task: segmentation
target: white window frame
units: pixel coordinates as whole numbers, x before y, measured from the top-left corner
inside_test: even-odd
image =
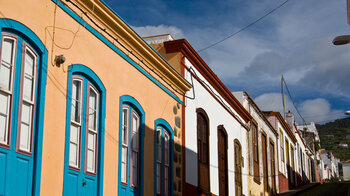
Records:
[[[76,157],[77,163],[76,165],[72,165],[70,159],[70,149],[71,151],[70,145],[72,142],[70,137],[69,146],[69,167],[70,167],[74,169],[80,169],[80,165],[81,147],[81,139],[82,121],[82,111],[83,93],[83,85],[84,80],[81,78],[77,76],[73,76],[72,83],[72,91],[73,89],[73,83],[74,81],[78,81],[80,84],[80,93],[79,91],[80,96],[79,96],[81,100],[74,100],[74,101],[78,101],[79,103],[80,110],[78,111],[80,112],[79,117],[79,122],[77,122],[70,117],[70,133],[72,125],[77,127],[78,129],[78,135],[77,133],[78,140],[77,138],[78,143],[74,145],[78,146],[77,147],[77,152]],[[72,101],[73,102],[73,97],[71,93],[71,111],[73,107]]]
[[[97,142],[99,126],[98,122],[99,110],[99,94],[97,90],[93,85],[88,82],[87,94],[86,115],[86,129],[85,150],[85,172],[88,173],[92,174],[96,174],[97,156]],[[92,90],[96,95],[96,103],[95,101],[96,106],[95,110],[96,114],[95,121],[95,128],[96,130],[90,128],[89,124],[90,117],[89,119],[90,111],[90,90]],[[89,171],[88,164],[88,159],[89,153],[88,155],[89,150],[93,150],[93,169]],[[94,137],[93,145],[94,149],[89,149],[89,134],[93,135]]]
[[[130,184],[132,188],[136,188],[138,187],[139,173],[139,145],[140,137],[139,139],[140,129],[140,118],[138,114],[133,110],[131,110],[131,119],[130,117],[131,123],[130,122],[131,128],[130,133],[131,139],[129,144],[130,146],[130,181],[131,183]],[[134,163],[133,156],[135,152],[137,159],[136,164],[138,165],[134,166]],[[137,129],[134,129],[134,118],[135,117]],[[134,142],[136,138],[136,148],[134,148]],[[136,180],[135,177],[134,173],[135,171],[133,170],[136,170]]]
[[[121,182],[124,184],[128,184],[128,162],[129,158],[128,154],[129,146],[129,109],[130,109],[127,105],[123,105],[122,108],[122,139],[121,164]],[[125,175],[124,177],[122,171],[123,169],[123,165],[124,164]],[[123,150],[127,151],[126,152],[124,158],[123,155]],[[126,116],[124,115],[124,111],[126,111]],[[125,141],[124,139],[125,137]]]
[[[0,85],[0,93],[7,97],[7,103],[6,114],[0,113],[0,115],[6,118],[5,125],[4,136],[4,140],[0,140],[0,146],[1,146],[9,148],[10,144],[10,142],[9,144],[11,132],[10,127],[10,123],[12,106],[13,88],[14,78],[14,74],[16,66],[16,58],[15,58],[17,54],[17,37],[13,35],[6,33],[2,33],[1,39],[1,43],[0,64],[0,71],[3,66],[11,67],[10,80],[11,81],[8,81],[9,85],[9,89],[5,89],[4,87]],[[12,42],[12,61],[10,65],[3,65],[2,57],[3,47],[3,42],[4,44],[5,39],[13,41]],[[8,64],[9,63],[4,62],[4,64]]]
[[[23,43],[23,49],[24,53],[22,55],[21,81],[21,96],[19,102],[20,106],[19,113],[19,119],[18,123],[17,142],[18,140],[17,147],[17,151],[23,153],[27,155],[32,155],[33,133],[34,126],[33,128],[34,120],[34,115],[36,87],[37,66],[38,62],[38,56],[30,46],[24,42]],[[25,60],[27,52],[29,52],[34,58],[33,71],[33,75],[31,76],[26,74],[25,71]],[[24,82],[26,77],[31,77],[32,81],[32,87],[31,96],[30,100],[24,97]],[[22,124],[22,123],[28,126],[29,128],[29,132],[30,132],[27,139],[28,144],[28,148],[22,148],[21,144],[22,136],[23,133],[21,128]],[[22,121],[23,105],[29,105],[31,114],[30,116],[29,123],[23,123]]]

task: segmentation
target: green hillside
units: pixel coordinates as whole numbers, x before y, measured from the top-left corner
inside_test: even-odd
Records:
[[[345,119],[341,119],[331,122],[327,123],[323,125],[316,125],[316,126],[318,130],[321,142],[321,148],[333,151],[333,152],[336,157],[341,159],[341,161],[350,159],[350,118],[343,118]],[[341,144],[347,144],[349,148],[345,148],[338,145]]]

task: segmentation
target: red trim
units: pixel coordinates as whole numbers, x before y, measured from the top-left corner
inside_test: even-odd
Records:
[[[32,156],[33,148],[33,141],[34,123],[35,109],[36,96],[37,74],[38,56],[35,52],[27,43],[23,41],[22,51],[22,55],[21,60],[22,58],[21,67],[21,74],[20,89],[20,93],[18,103],[19,103],[18,114],[17,132],[17,136],[16,141],[17,145],[16,146],[16,150],[17,152],[28,156]],[[32,52],[35,57],[35,64],[33,67],[34,72],[33,83],[33,87],[32,91],[33,95],[33,102],[29,104],[32,106],[32,110],[30,136],[30,147],[29,152],[20,149],[20,144],[21,124],[22,109],[23,101],[23,91],[25,64],[25,56],[27,47],[31,52]]]
[[[164,46],[166,50],[166,53],[180,52],[184,54],[195,67],[206,79],[220,94],[235,111],[243,118],[245,122],[248,122],[252,117],[232,94],[216,75],[209,67],[205,62],[186,40],[187,39],[181,39],[177,40],[164,42]]]
[[[13,93],[15,77],[16,63],[17,57],[16,59],[17,54],[18,40],[17,36],[4,32],[1,35],[0,54],[0,64],[1,64],[2,50],[3,41],[6,35],[6,37],[8,37],[12,38],[15,40],[14,45],[13,62],[11,80],[11,88],[10,93],[11,91],[10,98],[10,104],[9,106],[7,127],[8,131],[7,136],[7,144],[4,144],[0,143],[0,147],[7,148],[5,149],[10,149],[11,141],[12,114],[13,98]],[[1,66],[0,65],[0,70],[1,68]]]

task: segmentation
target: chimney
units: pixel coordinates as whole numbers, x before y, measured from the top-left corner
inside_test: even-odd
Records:
[[[294,116],[294,114],[289,111],[288,112],[286,115],[286,119],[287,123],[292,130],[293,130],[293,126],[295,121]]]

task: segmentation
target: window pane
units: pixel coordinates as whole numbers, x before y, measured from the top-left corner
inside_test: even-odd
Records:
[[[162,153],[161,148],[161,130],[158,129],[157,132],[157,161],[161,162]]]
[[[132,124],[133,133],[132,144],[132,148],[134,151],[138,151],[138,147],[139,143],[138,140],[139,124],[138,117],[135,115],[133,115]]]
[[[137,171],[138,173],[137,169],[138,171],[138,153],[133,152],[132,159],[133,157],[132,173],[133,185],[136,186],[137,186],[138,178]]]
[[[169,186],[169,176],[168,178],[169,171],[167,170],[169,170],[166,166],[164,169],[164,191],[165,195],[168,195],[169,191],[168,192]]]
[[[30,76],[34,76],[34,68],[35,58],[31,52],[30,53],[28,49],[26,52],[25,61],[25,74],[28,74]]]
[[[0,143],[8,144],[7,143],[7,133],[8,135],[7,130],[7,117],[0,114]]]
[[[87,155],[87,171],[91,172],[95,172],[95,154],[93,150],[88,150]]]
[[[79,157],[80,139],[80,127],[73,124],[71,124],[70,131],[70,140],[69,157],[69,165],[71,166],[78,167],[79,165]]]
[[[11,86],[11,81],[12,77],[11,76],[12,68],[10,67],[5,66],[2,64],[0,68],[0,88],[2,88],[9,91],[11,89],[10,84]]]
[[[88,136],[88,149],[95,150],[95,143],[96,139],[95,141],[96,137],[96,134],[92,133],[89,133]]]
[[[123,124],[122,125],[122,142],[123,144],[128,145],[128,125],[127,121],[128,117],[127,118],[128,113],[128,109],[123,109],[122,114],[122,120]]]
[[[77,167],[78,165],[78,149],[76,144],[72,143],[70,143],[69,150],[69,164],[70,166],[74,166]]]
[[[95,172],[95,167],[96,153],[96,134],[91,132],[89,132],[88,135],[88,142],[87,159],[87,171],[91,172]]]
[[[125,183],[127,182],[126,174],[128,173],[126,173],[127,169],[127,149],[126,147],[122,147],[122,158],[121,173],[121,181]]]
[[[74,122],[80,123],[81,113],[81,81],[77,80],[73,80],[72,91],[72,95],[71,112],[71,120],[76,121]]]
[[[164,164],[169,165],[169,137],[167,133],[165,131],[164,133]]]
[[[80,143],[79,142],[79,136],[80,134],[79,127],[72,124],[71,123],[70,136],[70,141],[76,144]]]
[[[93,130],[97,130],[96,127],[97,129],[96,124],[96,118],[97,114],[96,116],[96,111],[90,108],[89,109],[89,129]]]
[[[157,183],[156,181],[157,185],[156,183],[157,189],[157,193],[160,194],[161,189],[160,191],[161,186],[160,188],[161,181],[160,176],[160,169],[161,171],[160,167],[161,167],[159,163],[158,162],[156,168],[157,166],[157,175],[156,173],[157,177]]]
[[[89,107],[95,110],[96,110],[97,95],[95,91],[90,88],[89,104]]]
[[[81,98],[81,81],[77,80],[73,80],[72,91],[72,99],[79,100],[80,102]]]
[[[23,98],[30,101],[33,101],[33,79],[28,77],[24,77],[23,88]]]
[[[21,122],[20,138],[20,147],[18,147],[22,150],[29,152],[30,150],[30,137],[31,139],[30,133],[30,129],[29,125],[22,123]]]
[[[4,93],[3,94],[0,90],[0,114],[4,114],[6,115],[8,114],[8,110],[9,102],[10,97]]]
[[[14,48],[14,40],[10,39],[6,39],[6,37],[3,41],[2,46],[2,51],[1,60],[9,64],[12,64]]]
[[[89,128],[93,130],[97,130],[97,100],[97,96],[96,92],[92,89],[90,87],[89,104]]]
[[[27,124],[30,124],[31,118],[31,109],[32,109],[31,105],[25,104],[26,103],[22,104],[22,120],[21,118],[22,122],[23,122]]]

